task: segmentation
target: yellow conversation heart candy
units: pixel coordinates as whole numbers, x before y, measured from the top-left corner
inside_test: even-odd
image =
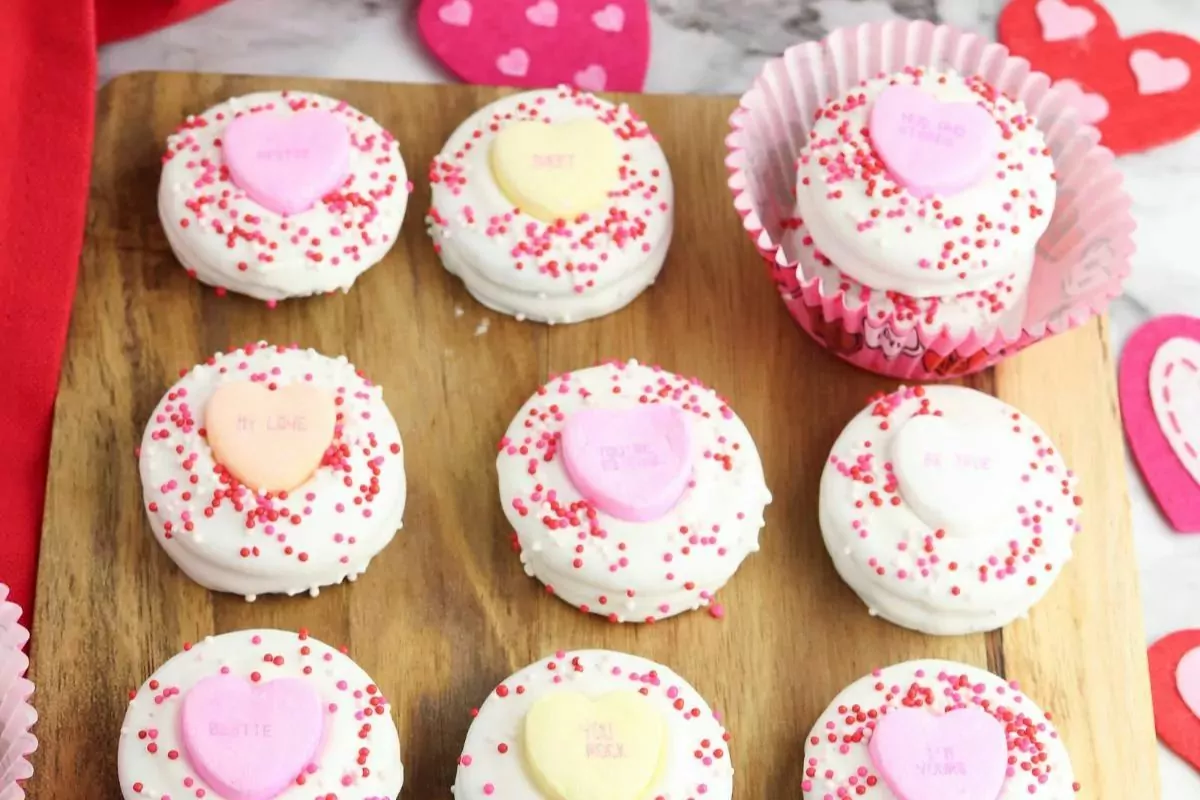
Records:
[[[658,782],[665,766],[668,738],[667,722],[647,698],[636,691],[610,693],[595,699],[573,692],[562,692],[549,695],[535,703],[525,717],[523,739],[525,759],[534,781],[549,800],[645,800]]]
[[[561,219],[572,221],[581,214],[604,208],[609,200],[609,194],[618,183],[620,160],[616,136],[610,128],[594,118],[555,124],[526,121],[508,125],[498,133],[492,145],[490,159],[493,175],[501,190],[516,207],[540,220],[551,222]]]

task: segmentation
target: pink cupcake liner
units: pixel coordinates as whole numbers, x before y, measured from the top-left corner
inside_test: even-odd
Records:
[[[892,21],[839,29],[822,41],[800,44],[767,65],[732,116],[727,146],[728,183],[744,227],[761,254],[789,312],[809,335],[840,357],[864,369],[906,380],[939,380],[980,371],[1042,339],[1077,327],[1105,311],[1129,274],[1135,224],[1112,152],[1099,145],[1099,131],[1083,122],[1076,107],[1080,93],[1072,86],[1052,87],[1050,77],[1032,71],[1028,63],[980,36],[925,22]],[[851,302],[842,291],[825,292],[819,279],[802,276],[790,228],[794,227],[796,164],[816,111],[860,82],[909,67],[952,69],[967,77],[977,75],[1029,107],[1046,139],[1058,174],[1058,199],[1048,230],[1040,240],[1021,329],[953,332],[943,326],[867,316],[867,304]]]
[[[20,623],[21,609],[8,601],[9,588],[0,583],[0,800],[19,800],[24,797],[23,782],[32,776],[33,770],[27,757],[36,750],[37,742],[31,731],[38,717],[29,702],[35,687],[25,676],[30,663],[23,649],[29,638],[29,633]]]

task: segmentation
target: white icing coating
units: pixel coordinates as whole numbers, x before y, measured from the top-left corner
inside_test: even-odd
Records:
[[[666,157],[647,126],[627,105],[615,106],[581,91],[564,87],[513,95],[479,110],[458,128],[431,166],[432,206],[426,223],[446,269],[459,276],[475,299],[495,310],[524,319],[553,323],[578,322],[611,313],[628,304],[656,279],[664,262],[674,227],[674,187]],[[559,223],[545,223],[517,209],[498,186],[489,163],[490,148],[497,132],[512,122],[539,120],[562,122],[591,118],[613,129],[623,161],[608,208]]]
[[[872,79],[827,105],[815,123],[798,165],[797,208],[819,249],[853,279],[876,290],[892,290],[913,297],[946,297],[969,291],[987,290],[1013,275],[1015,292],[1023,294],[1031,273],[1036,243],[1049,225],[1056,198],[1055,168],[1044,139],[1023,103],[999,94],[979,78],[966,79],[953,72],[905,73]],[[919,198],[893,181],[871,143],[868,131],[870,111],[877,96],[895,83],[915,84],[941,102],[978,104],[990,113],[1002,132],[996,164],[972,187],[953,195]]]
[[[559,598],[582,609],[623,623],[665,618],[710,604],[715,593],[731,578],[747,555],[758,550],[764,509],[771,499],[758,452],[747,428],[718,395],[695,380],[633,362],[608,364],[558,376],[543,387],[518,412],[500,445],[497,461],[501,502],[521,548],[521,559],[527,573],[546,584]],[[677,505],[656,521],[636,522],[619,519],[593,508],[570,481],[557,450],[562,429],[569,414],[587,408],[630,408],[643,399],[672,404],[689,416],[694,457],[692,482]]]
[[[158,196],[159,214],[171,248],[189,273],[206,284],[269,301],[341,290],[348,291],[360,274],[381,260],[394,244],[404,218],[411,188],[397,142],[377,122],[341,101],[307,92],[262,92],[232,99],[189,119],[168,139]],[[259,205],[229,180],[218,141],[230,120],[243,113],[291,113],[320,108],[339,115],[351,133],[350,174],[342,190],[331,193],[307,211],[286,217]]]
[[[939,660],[920,660],[894,665],[865,676],[839,693],[815,724],[805,744],[804,800],[841,800],[846,797],[867,800],[900,800],[880,778],[868,749],[877,714],[903,706],[921,706],[939,714],[966,707],[983,708],[1005,726],[1011,764],[997,800],[1067,800],[1077,795],[1069,755],[1048,715],[1018,689],[1018,685],[971,665]]]
[[[833,447],[821,480],[819,518],[825,544],[840,575],[867,605],[871,612],[899,625],[935,635],[953,635],[995,630],[1023,615],[1045,595],[1069,559],[1083,501],[1074,493],[1077,481],[1045,432],[1032,420],[990,395],[961,387],[931,386],[902,389],[869,405],[849,423]],[[926,414],[938,415],[949,425],[947,437],[939,434],[924,463],[937,468],[913,468],[911,452],[896,461],[896,440],[911,448],[901,436],[912,419],[924,426]],[[945,485],[957,490],[953,506],[946,500]],[[934,515],[929,509],[931,501],[939,504]]]
[[[119,782],[125,800],[183,800],[202,796],[209,800],[222,800],[222,795],[200,778],[191,763],[179,733],[181,708],[188,691],[201,680],[225,673],[253,682],[256,673],[262,683],[284,678],[309,681],[326,705],[324,742],[312,767],[305,771],[303,783],[295,782],[273,800],[310,800],[330,793],[347,800],[397,800],[404,780],[399,737],[386,699],[368,675],[352,659],[306,634],[265,629],[240,631],[204,639],[164,663],[132,696],[121,728],[118,749]],[[360,747],[370,750],[365,760],[360,760]]]
[[[400,529],[407,492],[401,439],[395,420],[383,401],[382,389],[358,374],[345,357],[328,358],[312,350],[279,348],[261,343],[226,354],[218,354],[181,377],[158,404],[146,428],[139,455],[146,511],[156,538],[169,555],[190,578],[213,590],[240,594],[250,599],[265,593],[317,593],[320,587],[355,579]],[[340,418],[339,451],[288,496],[259,494],[239,484],[234,489],[219,469],[203,432],[205,404],[219,385],[233,381],[250,381],[283,386],[304,381],[328,389],[334,396]]]
[[[1029,272],[1020,278],[1011,275],[982,290],[944,297],[916,298],[896,292],[869,288],[851,278],[818,249],[806,226],[797,219],[785,235],[785,251],[796,257],[803,280],[820,279],[822,294],[830,297],[842,291],[846,307],[852,311],[866,306],[867,319],[873,326],[888,320],[901,332],[922,328],[960,338],[974,332],[986,340],[998,330],[1010,336],[1020,332],[1028,299]]]
[[[571,691],[594,698],[618,691],[642,691],[668,723],[668,754],[660,780],[646,793],[645,798],[730,800],[733,790],[733,771],[725,730],[706,702],[688,682],[663,665],[635,656],[605,650],[563,651],[520,670],[495,689],[480,708],[466,738],[453,789],[455,800],[543,800],[544,796],[529,777],[521,748],[521,729],[526,714],[536,701],[553,691]]]

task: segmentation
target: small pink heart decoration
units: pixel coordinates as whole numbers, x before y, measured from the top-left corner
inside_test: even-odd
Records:
[[[350,141],[348,128],[336,115],[325,111],[310,110],[293,114],[264,112],[242,114],[228,125],[222,137],[223,156],[233,182],[258,204],[279,214],[292,215],[308,210],[325,195],[341,186],[350,172]]]
[[[1179,663],[1176,670],[1176,685],[1181,696],[1187,706],[1196,717],[1200,719],[1200,647],[1187,652]]]
[[[900,85],[887,88],[876,99],[870,115],[869,128],[872,142],[896,182],[918,197],[955,194],[973,186],[996,159],[999,140],[998,127],[987,111],[974,103],[942,103],[915,86]]]
[[[983,710],[971,706],[939,715],[926,708],[899,707],[890,710],[878,720],[868,746],[871,759],[887,787],[901,800],[997,800],[1005,782],[1008,751],[1004,726]]]
[[[225,800],[271,800],[285,790],[317,756],[324,735],[324,711],[321,697],[309,683],[300,679],[285,678],[258,685],[230,675],[217,675],[201,680],[183,698],[180,727],[184,748],[192,768]]]
[[[596,27],[604,31],[612,33],[619,33],[624,29],[625,21],[625,12],[619,5],[613,4],[609,4],[599,11],[592,15],[592,19]]]
[[[558,21],[559,11],[557,4],[554,0],[540,0],[537,4],[529,7],[526,11],[526,17],[531,24],[543,27],[552,28],[556,26]]]
[[[419,30],[430,50],[459,78],[472,84],[551,88],[566,84],[590,91],[641,91],[650,61],[650,14],[647,0],[421,0],[417,18]]]
[[[1146,483],[1172,527],[1183,533],[1200,533],[1200,319],[1181,315],[1170,315],[1155,319],[1139,328],[1128,341],[1122,354],[1118,382],[1122,416],[1131,451]]]
[[[473,8],[470,0],[453,0],[441,6],[438,13],[440,20],[448,25],[459,27],[468,27],[473,15]]]
[[[1042,27],[1044,41],[1053,42],[1082,38],[1096,27],[1097,19],[1089,9],[1069,5],[1061,0],[1039,0],[1035,10]]]
[[[308,384],[295,384],[272,390],[258,383],[233,382],[220,385],[206,404],[204,423],[208,441],[215,459],[243,483],[258,491],[292,490],[307,481],[319,466],[334,437],[337,411],[333,397],[329,392]]]
[[[1178,91],[1187,85],[1190,79],[1190,68],[1187,62],[1181,58],[1164,58],[1154,51],[1146,49],[1137,49],[1130,54],[1130,66],[1136,78],[1139,93],[1143,95],[1152,95]]]
[[[1056,86],[1065,89],[1073,95],[1072,104],[1079,109],[1081,119],[1085,124],[1095,125],[1107,118],[1111,109],[1106,98],[1101,94],[1087,91],[1076,81],[1067,79],[1057,82]]]
[[[567,475],[580,493],[600,510],[620,519],[639,522],[658,519],[676,505],[686,489],[691,476],[693,461],[691,432],[688,420],[679,409],[657,403],[625,409],[588,409],[574,413],[567,420],[562,432],[562,454]]]

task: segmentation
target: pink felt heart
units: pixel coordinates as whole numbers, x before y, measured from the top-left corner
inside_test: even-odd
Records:
[[[233,182],[257,203],[280,214],[291,215],[308,210],[324,196],[342,185],[350,171],[350,141],[347,126],[331,112],[311,110],[298,113],[248,113],[234,119],[227,127],[222,137],[223,156]]]
[[[1155,728],[1161,741],[1196,769],[1200,770],[1200,710],[1191,703],[1197,699],[1197,663],[1200,659],[1200,629],[1185,629],[1170,634],[1156,641],[1147,651]]]
[[[1200,719],[1200,647],[1187,652],[1179,663],[1176,670],[1176,686],[1186,705],[1196,717]]]
[[[591,91],[640,91],[644,85],[650,53],[650,20],[647,0],[441,0],[423,0],[418,15],[418,26],[429,48],[458,76],[469,83],[544,88],[567,84]]]
[[[998,149],[999,132],[996,124],[986,110],[973,103],[942,103],[915,86],[891,86],[883,91],[876,99],[870,115],[869,127],[872,143],[895,180],[918,197],[955,194],[974,185],[995,160]]]
[[[1180,315],[1160,317],[1141,327],[1127,342],[1120,362],[1119,391],[1122,415],[1130,448],[1148,487],[1171,525],[1180,532],[1200,533],[1200,374],[1200,319]]]
[[[205,410],[205,426],[207,438],[215,459],[243,483],[258,491],[291,490],[307,481],[319,466],[334,437],[337,412],[333,396],[327,391],[308,384],[295,384],[271,390],[261,384],[245,382],[231,382],[219,386],[207,403]]]
[[[1190,68],[1187,62],[1180,58],[1164,58],[1154,51],[1146,49],[1137,49],[1130,54],[1130,66],[1136,78],[1139,93],[1143,95],[1152,95],[1178,91],[1187,85],[1190,79]]]
[[[690,425],[683,413],[672,406],[650,404],[626,409],[588,409],[574,413],[567,420],[562,432],[562,455],[568,476],[580,493],[600,510],[618,518],[633,521],[647,521],[659,518],[676,505],[686,489],[691,476],[693,460]]]
[[[195,772],[226,800],[270,800],[286,789],[316,757],[323,739],[324,713],[321,697],[309,682],[299,679],[281,679],[258,685],[230,675],[217,675],[200,681],[187,692],[182,703],[180,729],[188,759]]]
[[[1002,790],[1007,768],[1007,740],[1004,726],[985,711],[972,706],[939,715],[926,708],[898,707],[890,710],[878,720],[868,746],[871,759],[887,787],[901,800],[996,800]]]
[[[1052,42],[1081,38],[1094,29],[1097,23],[1096,16],[1088,9],[1070,5],[1062,0],[1040,0],[1036,7],[1036,14],[1041,25],[1045,41]]]

